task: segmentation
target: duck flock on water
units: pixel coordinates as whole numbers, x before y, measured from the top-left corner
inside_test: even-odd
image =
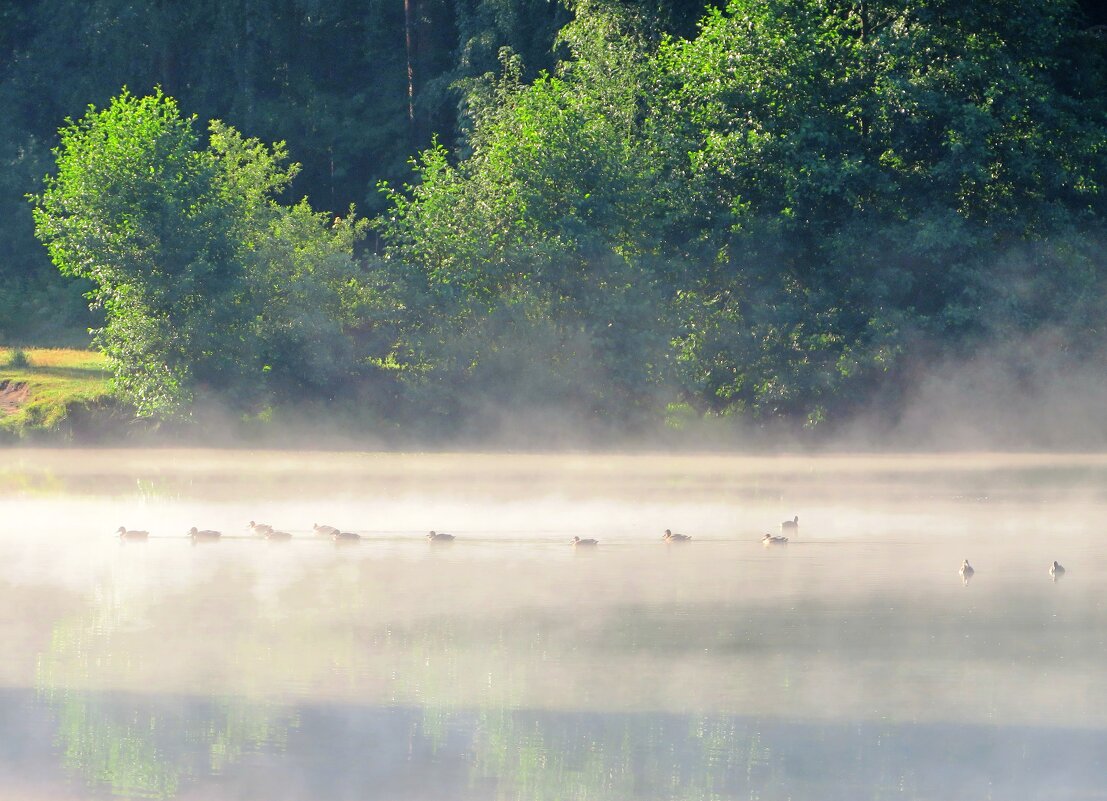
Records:
[[[783,521],[780,525],[780,535],[765,533],[760,541],[767,547],[787,545],[789,541],[787,534],[798,535],[799,519],[797,515],[791,520]],[[333,526],[313,523],[314,535],[331,538],[335,543],[349,543],[361,541],[362,536],[354,532],[343,531]],[[292,533],[275,529],[272,525],[251,521],[246,526],[255,536],[271,541],[287,541],[292,539]],[[222,531],[192,528],[185,535],[194,542],[217,541],[222,537]],[[125,540],[146,540],[150,536],[147,530],[128,529],[122,526],[117,529],[118,538]],[[675,533],[666,528],[661,539],[666,543],[688,543],[693,539],[690,535]],[[597,539],[574,536],[568,543],[575,548],[595,548],[600,545]],[[455,539],[454,535],[432,530],[425,537],[430,543],[452,543]],[[958,571],[963,583],[967,585],[976,572],[966,558]],[[1049,574],[1055,582],[1065,575],[1066,570],[1056,559],[1048,569]]]

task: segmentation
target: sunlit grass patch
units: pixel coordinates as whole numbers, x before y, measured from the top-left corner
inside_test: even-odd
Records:
[[[22,348],[0,347],[0,430],[19,432],[29,428],[54,429],[65,419],[73,406],[94,403],[109,398],[109,374],[103,354],[88,350],[53,348]]]
[[[108,369],[104,355],[98,351],[68,348],[16,348],[0,346],[0,371],[5,370],[15,352],[20,350],[26,353],[31,367],[62,367],[88,371],[108,376]]]

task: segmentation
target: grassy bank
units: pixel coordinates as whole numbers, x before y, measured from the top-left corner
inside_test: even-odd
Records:
[[[114,407],[109,390],[109,373],[102,353],[77,349],[31,348],[20,350],[0,346],[0,436],[7,438],[45,433],[64,434],[71,430],[75,418],[83,418],[87,413]]]

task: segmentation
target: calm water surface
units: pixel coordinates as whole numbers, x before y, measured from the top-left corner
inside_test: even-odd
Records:
[[[412,455],[173,451],[15,451],[4,452],[0,479],[0,798],[39,799],[605,799],[1107,799],[1107,456],[728,457]],[[800,532],[786,547],[764,548],[759,536],[799,514]],[[311,533],[315,521],[362,534],[361,543],[343,548]],[[294,534],[287,544],[251,538],[247,521],[262,520]],[[183,534],[191,526],[224,530],[222,542],[193,545]],[[150,530],[148,542],[121,542],[111,534],[121,525]],[[665,527],[694,536],[692,543],[668,546],[659,540]],[[423,537],[431,527],[457,535],[452,545],[432,545]],[[600,539],[597,550],[576,552],[566,543],[575,535]],[[966,557],[977,571],[966,586],[956,571]],[[1069,570],[1057,583],[1046,572],[1055,558]]]

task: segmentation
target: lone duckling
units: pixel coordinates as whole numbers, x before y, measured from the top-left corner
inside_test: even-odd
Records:
[[[251,519],[247,526],[251,531],[254,534],[259,536],[268,537],[274,530],[271,525],[262,523],[257,523]]]
[[[432,530],[426,536],[429,541],[434,542],[451,542],[455,539],[454,535],[446,533],[439,533]]]
[[[316,535],[328,536],[332,537],[340,533],[339,529],[328,525],[320,525],[316,523],[313,523],[313,529]]]
[[[593,547],[598,546],[599,542],[595,539],[582,539],[578,536],[574,536],[574,537],[570,544],[576,547]]]
[[[677,534],[673,534],[670,529],[666,529],[662,539],[666,542],[686,542],[692,539],[691,535]]]
[[[767,547],[775,545],[784,545],[788,543],[788,538],[783,536],[777,536],[765,533],[761,541]]]
[[[1067,570],[1055,560],[1049,569],[1049,573],[1053,579],[1055,581],[1062,577]]]
[[[780,527],[782,534],[789,533],[798,534],[798,514],[791,521],[783,521],[780,525]]]
[[[144,540],[148,538],[149,532],[142,530],[129,530],[122,526],[117,531],[119,538],[127,540]]]
[[[353,532],[346,532],[335,530],[335,532],[331,535],[334,542],[339,543],[352,543],[360,541],[362,537],[358,534]]]
[[[287,532],[275,530],[270,527],[267,533],[264,534],[265,538],[270,541],[289,541],[293,536]]]
[[[213,530],[199,530],[195,527],[191,527],[187,535],[195,541],[213,541],[218,540],[221,536],[221,532]]]
[[[974,568],[970,564],[968,560],[964,560],[959,572],[959,573],[963,581],[966,585],[973,576],[975,572]]]

